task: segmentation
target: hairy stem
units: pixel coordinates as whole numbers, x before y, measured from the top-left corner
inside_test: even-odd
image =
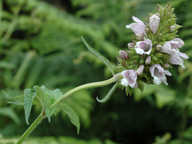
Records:
[[[24,140],[24,139],[28,137],[37,126],[42,122],[45,117],[45,114],[43,113],[42,112],[30,126],[23,134],[17,142],[16,144],[21,144]]]
[[[92,88],[96,87],[100,87],[108,85],[117,81],[122,77],[120,76],[122,75],[118,74],[116,75],[111,78],[110,79],[98,82],[94,82],[82,85],[77,87],[70,90],[66,93],[59,99],[53,104],[49,107],[54,107],[59,105],[65,98],[78,91],[84,89]],[[16,144],[21,144],[24,140],[24,139],[28,137],[37,126],[42,122],[45,117],[45,113],[44,112],[40,114],[37,118],[31,125],[24,133],[20,138]]]

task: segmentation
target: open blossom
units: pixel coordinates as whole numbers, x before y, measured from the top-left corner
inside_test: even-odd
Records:
[[[132,16],[132,19],[136,22],[129,25],[126,25],[127,30],[128,29],[131,28],[132,30],[135,34],[136,35],[140,35],[141,36],[146,35],[145,30],[145,25],[141,20],[136,17]]]
[[[150,22],[149,22],[151,30],[152,30],[153,34],[155,34],[159,26],[160,20],[159,13],[157,13],[153,15],[150,17]]]
[[[138,41],[136,44],[135,49],[136,53],[141,55],[145,54],[149,55],[151,53],[152,47],[152,43],[150,39],[146,39],[143,41]]]
[[[185,68],[183,59],[188,59],[188,57],[185,53],[177,52],[179,53],[175,53],[171,54],[171,57],[169,59],[169,63],[176,65],[180,65],[184,68]]]
[[[154,65],[150,67],[150,71],[151,75],[154,79],[154,83],[158,85],[162,82],[166,84],[167,85],[168,85],[167,82],[166,75],[171,76],[171,74],[168,70],[164,70],[161,66],[162,65],[156,64],[154,64]]]
[[[184,44],[183,40],[182,40],[179,38],[174,38],[173,40],[166,42],[163,46],[161,51],[165,53],[170,54],[169,63],[176,65],[180,65],[184,68],[185,68],[183,63],[184,63],[183,59],[188,59],[188,56],[186,54],[179,51],[179,47],[180,49]]]
[[[121,73],[123,77],[123,79],[121,79],[121,85],[126,86],[124,87],[130,86],[132,88],[137,88],[138,84],[137,83],[137,74],[135,70],[126,70],[122,72]]]
[[[172,54],[172,52],[178,53],[179,51],[179,47],[180,49],[183,45],[184,47],[184,43],[182,39],[178,38],[176,38],[172,39],[172,40],[165,43],[162,48],[162,52],[170,54]]]

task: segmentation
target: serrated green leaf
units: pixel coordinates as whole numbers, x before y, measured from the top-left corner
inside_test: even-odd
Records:
[[[97,51],[90,46],[85,39],[81,36],[81,38],[83,41],[85,45],[89,50],[103,61],[109,69],[114,76],[113,66],[112,68],[111,64],[107,58],[106,58]]]
[[[37,94],[37,91],[33,89],[28,89],[30,88],[24,90],[24,104],[25,118],[27,124],[29,124],[29,121],[28,120],[30,115],[31,109],[33,102],[34,99]]]
[[[50,98],[53,104],[56,100],[57,100],[63,95],[61,91],[59,90],[61,89],[50,90],[45,87],[46,86],[41,86],[41,89],[48,95],[49,95]]]
[[[51,117],[55,110],[55,107],[50,108],[49,106],[50,106],[53,100],[48,94],[47,91],[49,90],[44,86],[40,86],[42,87],[37,86],[35,87],[37,90],[38,96],[41,101],[43,105],[43,107],[45,110],[46,117],[47,117],[49,122],[51,122]]]
[[[108,93],[104,98],[100,100],[98,97],[96,98],[98,102],[103,103],[104,103],[109,100],[112,95],[116,89],[118,85],[118,82],[116,82],[113,86]]]
[[[80,123],[79,118],[75,111],[68,105],[66,104],[62,104],[62,109],[68,116],[72,124],[76,126],[77,130],[78,135],[79,133],[80,127]]]
[[[49,122],[51,121],[51,117],[55,111],[55,107],[51,107],[50,109],[50,105],[51,105],[63,95],[61,91],[59,89],[51,90],[47,89],[45,86],[41,86],[41,87],[36,86],[34,87],[38,90],[37,91],[39,98],[43,103],[43,107],[45,108],[45,112]]]

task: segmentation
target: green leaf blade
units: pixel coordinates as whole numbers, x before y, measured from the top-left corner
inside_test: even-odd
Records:
[[[34,99],[37,94],[37,93],[38,92],[33,89],[25,89],[24,92],[24,104],[25,118],[27,124],[29,124],[29,120],[28,120],[30,115],[31,109],[33,102]]]
[[[56,108],[54,107],[50,107],[50,105],[51,105],[63,95],[61,91],[59,89],[51,90],[47,89],[44,85],[40,87],[36,86],[35,88],[37,89],[38,96],[41,101],[42,101],[43,107],[45,110],[46,117],[47,117],[49,122],[51,122],[51,117],[54,113]]]
[[[106,96],[102,99],[100,100],[97,96],[96,98],[98,102],[103,103],[107,102],[110,98],[116,89],[118,85],[118,82],[116,82],[110,90]]]
[[[80,128],[80,123],[79,118],[75,111],[68,105],[66,104],[62,104],[62,109],[68,116],[71,122],[75,127],[76,125],[77,130],[77,134],[79,134]]]
[[[107,58],[106,58],[97,51],[90,46],[85,39],[81,36],[81,38],[87,48],[94,54],[102,60],[109,69],[114,76],[113,66],[112,68],[111,64]]]

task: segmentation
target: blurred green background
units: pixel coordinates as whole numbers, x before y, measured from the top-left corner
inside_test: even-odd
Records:
[[[24,119],[24,111],[22,106],[17,106],[9,104],[2,91],[4,90],[9,96],[13,97],[23,93],[23,89],[32,87],[35,85],[44,85],[49,89],[60,88],[63,93],[72,88],[85,83],[103,80],[111,77],[110,73],[102,62],[87,50],[80,37],[83,36],[90,44],[93,47],[115,64],[117,63],[116,58],[120,49],[127,49],[127,43],[131,41],[135,37],[132,31],[125,29],[126,24],[132,23],[131,15],[133,15],[143,20],[146,15],[150,12],[154,12],[157,4],[166,5],[169,1],[175,9],[175,12],[178,18],[177,23],[183,26],[179,32],[179,36],[185,41],[185,45],[181,51],[186,52],[189,57],[192,57],[192,11],[192,0],[175,0],[171,1],[167,0],[0,0],[0,143],[5,144],[9,144],[14,143],[19,136],[27,129]],[[110,86],[81,91],[66,99],[77,112],[80,118],[81,124],[80,134],[77,136],[75,127],[71,124],[66,116],[62,112],[52,118],[51,124],[46,120],[36,129],[25,143],[32,144],[122,144],[192,144],[192,74],[191,59],[185,62],[186,70],[176,66],[171,71],[174,77],[168,78],[169,85],[151,86],[146,85],[143,94],[135,90],[132,96],[126,96],[125,91],[117,90],[106,104],[99,104],[95,99],[97,96],[102,97],[108,92]],[[36,118],[40,111],[39,107],[34,107],[31,114],[30,123]]]

